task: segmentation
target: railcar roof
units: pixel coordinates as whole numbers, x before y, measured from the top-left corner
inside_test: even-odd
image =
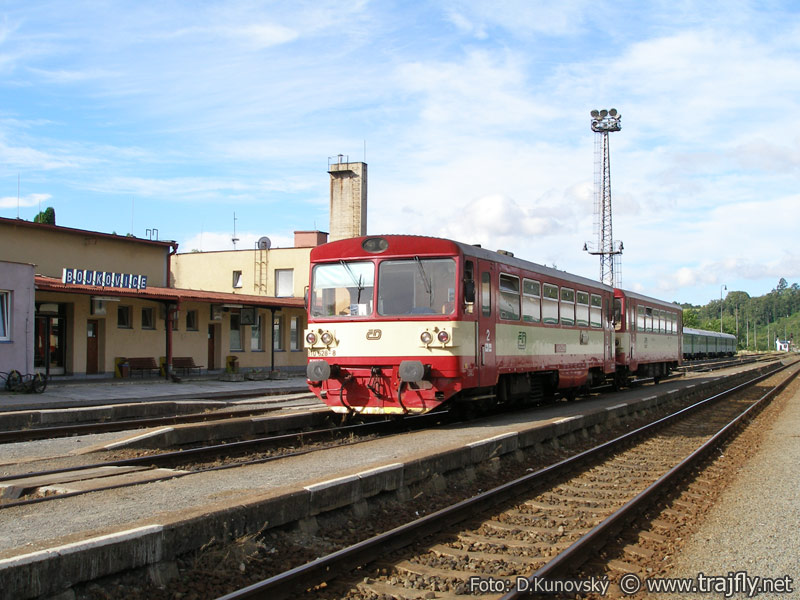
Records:
[[[736,336],[732,334],[716,332],[712,331],[696,329],[687,327],[683,327],[684,334],[704,335],[705,336],[721,338],[728,338],[735,339]]]
[[[477,246],[438,237],[406,235],[372,235],[363,237],[340,240],[319,246],[312,251],[311,260],[330,260],[354,256],[365,257],[429,255],[445,253],[462,253],[466,256],[494,262],[525,270],[555,279],[570,282],[577,285],[613,292],[613,288],[600,282],[536,263],[493,251]],[[369,238],[385,238],[391,245],[385,253],[365,254],[361,246],[362,242]],[[392,252],[392,245],[401,247]]]
[[[682,310],[679,304],[658,299],[634,292],[618,288],[618,291],[622,293],[626,297],[644,301],[659,305],[668,308],[673,309],[677,308]]]

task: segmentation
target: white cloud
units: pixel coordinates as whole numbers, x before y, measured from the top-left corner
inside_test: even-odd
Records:
[[[0,197],[0,209],[9,209],[18,207],[31,207],[38,206],[49,201],[52,196],[49,194],[40,194],[34,193],[18,197]]]

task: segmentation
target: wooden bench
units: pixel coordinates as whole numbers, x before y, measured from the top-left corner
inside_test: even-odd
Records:
[[[181,370],[185,373],[196,370],[199,375],[204,367],[200,365],[196,365],[194,362],[193,357],[172,357],[172,368],[175,370]]]
[[[140,371],[143,377],[146,371],[149,375],[152,372],[160,373],[160,369],[154,358],[150,357],[137,357],[135,358],[127,358],[127,360],[131,374],[132,374],[136,371]]]

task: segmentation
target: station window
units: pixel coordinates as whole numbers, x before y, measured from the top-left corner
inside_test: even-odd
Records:
[[[284,331],[284,321],[282,315],[275,315],[273,321],[273,349],[276,351],[284,351],[285,349],[283,337]]]
[[[575,325],[575,291],[567,288],[562,288],[561,291],[560,320],[563,325]]]
[[[522,307],[523,321],[530,322],[540,322],[541,318],[540,298],[541,294],[541,287],[538,281],[523,279],[523,300]]]
[[[507,320],[519,320],[520,316],[520,283],[518,277],[506,274],[500,274],[499,283],[499,296],[498,301],[500,318]]]
[[[186,331],[198,331],[198,310],[189,310],[186,314]]]
[[[559,289],[557,286],[549,284],[543,284],[542,309],[542,319],[545,324],[558,324],[558,307]]]
[[[230,331],[229,335],[230,351],[243,351],[242,343],[241,332],[240,314],[237,312],[230,312]]]
[[[276,297],[292,297],[294,292],[293,273],[293,269],[277,269],[274,271],[275,277],[275,286],[276,288],[275,293]]]
[[[118,328],[132,329],[132,306],[119,306],[117,312],[118,322],[117,324]]]
[[[257,314],[250,327],[251,334],[250,347],[250,351],[263,351],[263,316]]]
[[[10,340],[10,310],[11,304],[10,300],[11,292],[9,291],[0,291],[0,340],[6,341]]]
[[[602,327],[602,297],[599,295],[591,294],[590,323],[591,327],[600,328]],[[615,317],[618,326],[621,326],[621,314],[619,317]],[[616,304],[617,300],[615,300],[615,310],[617,310],[617,306]]]
[[[155,329],[154,309],[151,307],[146,308],[142,308],[141,315],[141,328],[144,330],[151,330]]]
[[[301,317],[293,316],[290,322],[290,351],[297,351],[302,350],[302,338],[301,334],[302,328]]]
[[[242,288],[243,284],[242,271],[238,270],[232,271],[232,288]]]
[[[587,327],[589,326],[589,294],[586,292],[578,291],[576,294],[576,323],[578,326]]]

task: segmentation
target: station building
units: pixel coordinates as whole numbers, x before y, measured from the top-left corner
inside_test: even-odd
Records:
[[[44,372],[49,375],[104,376],[119,375],[120,358],[153,358],[157,364],[172,363],[172,357],[191,357],[196,365],[212,370],[225,368],[233,358],[239,369],[303,370],[306,358],[302,346],[304,305],[303,294],[311,247],[178,255],[176,243],[0,218],[0,307],[0,371]],[[298,232],[301,243],[326,239],[322,231],[308,235]],[[216,283],[216,277],[228,277],[227,287]],[[231,279],[234,271],[241,273],[238,282]],[[254,278],[258,266],[259,280]]]
[[[303,344],[306,315],[303,298],[308,281],[311,248],[327,242],[329,234],[319,231],[296,231],[293,248],[272,248],[265,237],[251,250],[178,253],[177,242],[117,235],[0,217],[0,371],[40,372],[77,377],[124,375],[123,360],[152,358],[168,374],[176,358],[189,359],[206,370],[220,370],[235,364],[238,369],[304,373],[307,357]],[[366,235],[367,165],[339,156],[329,162],[332,240]]]

